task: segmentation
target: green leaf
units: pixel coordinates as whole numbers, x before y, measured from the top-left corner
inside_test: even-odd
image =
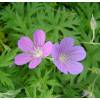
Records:
[[[14,49],[16,50],[12,50],[6,53],[6,51],[4,51],[0,57],[0,67],[12,66],[11,65],[13,64],[13,60],[15,56],[18,51],[18,49]]]
[[[0,92],[0,98],[12,98],[16,97],[16,95],[20,93],[21,89],[17,89],[19,90],[10,90],[4,93]]]

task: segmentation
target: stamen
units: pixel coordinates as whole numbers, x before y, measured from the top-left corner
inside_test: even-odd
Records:
[[[67,56],[65,54],[61,54],[59,58],[60,61],[64,63],[66,60]]]
[[[41,49],[39,48],[38,48],[34,51],[33,56],[37,57],[41,57],[43,53]]]
[[[59,60],[63,63],[65,63],[69,58],[69,56],[65,54],[61,54],[59,58]]]

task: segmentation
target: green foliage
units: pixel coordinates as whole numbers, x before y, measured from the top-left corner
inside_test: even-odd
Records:
[[[12,98],[16,97],[17,94],[20,93],[20,89],[18,90],[10,90],[5,93],[0,92],[2,93],[0,93],[0,98]]]
[[[1,74],[0,79],[0,83],[4,86],[6,86],[10,88],[14,88],[12,80],[9,78],[9,74],[7,74],[2,71],[0,71],[0,76]]]
[[[97,3],[10,3],[6,4],[1,2],[0,7],[0,61],[0,97],[4,98],[9,97],[39,97],[37,98],[44,97],[78,97],[100,97],[100,44],[98,44],[100,41],[100,15],[99,11],[100,9],[100,5]],[[32,70],[28,69],[28,65],[27,64],[22,66],[16,66],[14,63],[14,59],[19,50],[15,48],[17,48],[17,42],[20,37],[24,35],[29,36],[31,39],[33,36],[33,32],[37,29],[42,29],[47,32],[46,33],[46,40],[50,40],[54,43],[59,42],[62,38],[70,36],[74,38],[76,40],[75,43],[84,47],[87,53],[87,55],[86,59],[82,62],[84,66],[84,71],[79,75],[67,75],[63,74],[57,70],[54,64],[48,59],[44,59],[40,65],[36,68]],[[92,34],[93,36],[92,31],[90,26],[90,22],[92,15],[93,15],[96,20],[97,26],[95,32],[95,40],[91,44]]]
[[[12,50],[7,53],[5,49],[4,53],[3,51],[2,54],[0,57],[0,67],[6,67],[6,66],[10,67],[13,63],[13,61],[12,61],[15,56],[17,52],[15,52],[19,50],[16,49],[14,50],[12,52]]]

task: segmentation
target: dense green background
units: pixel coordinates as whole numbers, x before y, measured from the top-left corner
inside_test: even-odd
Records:
[[[95,45],[83,43],[81,42],[88,42],[91,40],[92,36],[92,31],[90,27],[90,22],[92,14],[93,14],[96,20],[97,25],[96,32],[96,37],[94,42],[100,42],[100,4],[98,3],[0,3],[0,97],[100,97],[100,45]],[[24,35],[28,36],[32,39],[33,33],[36,29],[42,29],[47,32],[46,33],[46,40],[50,40],[54,43],[58,42],[65,37],[69,36],[74,38],[77,45],[82,45],[85,49],[87,53],[87,55],[86,59],[82,62],[84,66],[84,71],[79,75],[65,75],[58,71],[53,63],[47,59],[44,59],[40,65],[35,69],[32,70],[28,69],[28,65],[18,66],[15,65],[13,61],[16,54],[20,52],[17,47],[17,42],[20,37]]]

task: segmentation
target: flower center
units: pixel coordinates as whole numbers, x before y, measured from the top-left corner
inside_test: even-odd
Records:
[[[67,57],[66,56],[65,54],[61,54],[59,58],[60,61],[64,63],[65,62]]]
[[[34,51],[33,56],[37,57],[41,57],[43,53],[41,49],[38,48]]]

